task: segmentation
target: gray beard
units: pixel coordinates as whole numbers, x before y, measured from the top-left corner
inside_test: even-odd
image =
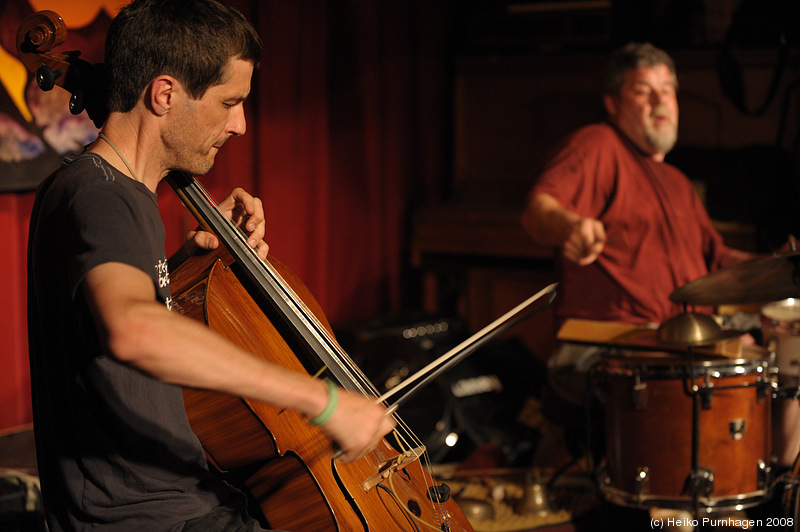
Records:
[[[672,150],[677,140],[677,129],[673,129],[668,133],[660,133],[652,131],[647,131],[645,134],[645,140],[656,152],[665,154]]]

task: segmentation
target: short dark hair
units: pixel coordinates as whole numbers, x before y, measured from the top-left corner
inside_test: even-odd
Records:
[[[195,99],[201,98],[207,89],[223,82],[227,73],[226,69],[231,59],[236,57],[253,62],[257,67],[261,56],[261,41],[256,31],[240,12],[216,0],[135,0],[120,11],[111,24],[106,40],[105,63],[108,80],[108,107],[110,111],[128,112],[132,109],[149,83],[159,75],[165,74],[175,77],[185,86],[190,96]]]
[[[628,70],[645,67],[650,67],[662,64],[666,65],[671,72],[676,90],[678,86],[677,77],[674,61],[666,52],[648,43],[630,43],[613,52],[606,66],[604,85],[604,94],[619,95],[625,80],[625,74]]]

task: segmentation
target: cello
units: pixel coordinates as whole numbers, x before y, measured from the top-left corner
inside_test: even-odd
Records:
[[[299,414],[230,396],[186,389],[186,409],[191,423],[214,467],[248,492],[267,526],[292,530],[472,530],[444,486],[436,486],[423,463],[424,449],[399,418],[393,444],[385,437],[375,450],[347,465],[337,461],[333,445],[322,430],[307,423]],[[323,313],[305,286],[274,258],[261,262],[192,176],[174,172],[167,180],[204,227],[215,232],[223,244],[217,251],[188,259],[171,273],[174,311],[205,322],[210,328],[259,357],[298,372],[323,373],[347,389],[375,396],[374,388],[340,348]],[[22,25],[17,35],[18,53],[43,90],[59,85],[71,92],[70,109],[76,114],[86,107],[97,126],[105,120],[102,90],[86,88],[102,79],[102,67],[87,64],[75,53],[61,54],[49,51],[66,38],[65,24],[56,13],[47,12],[36,14]]]

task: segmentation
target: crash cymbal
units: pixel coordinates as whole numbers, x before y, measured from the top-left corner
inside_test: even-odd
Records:
[[[693,305],[712,305],[758,303],[778,300],[794,297],[800,297],[800,252],[792,252],[761,259],[757,259],[738,264],[707,275],[678,288],[668,297],[672,302]]]

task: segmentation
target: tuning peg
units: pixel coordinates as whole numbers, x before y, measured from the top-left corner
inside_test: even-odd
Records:
[[[69,102],[69,106],[70,112],[74,115],[80,114],[85,108],[84,104],[83,89],[77,89],[72,95]]]
[[[42,63],[36,72],[36,81],[39,87],[44,91],[50,91],[55,85],[55,80],[62,75],[62,71],[60,70],[54,71],[44,63]]]

